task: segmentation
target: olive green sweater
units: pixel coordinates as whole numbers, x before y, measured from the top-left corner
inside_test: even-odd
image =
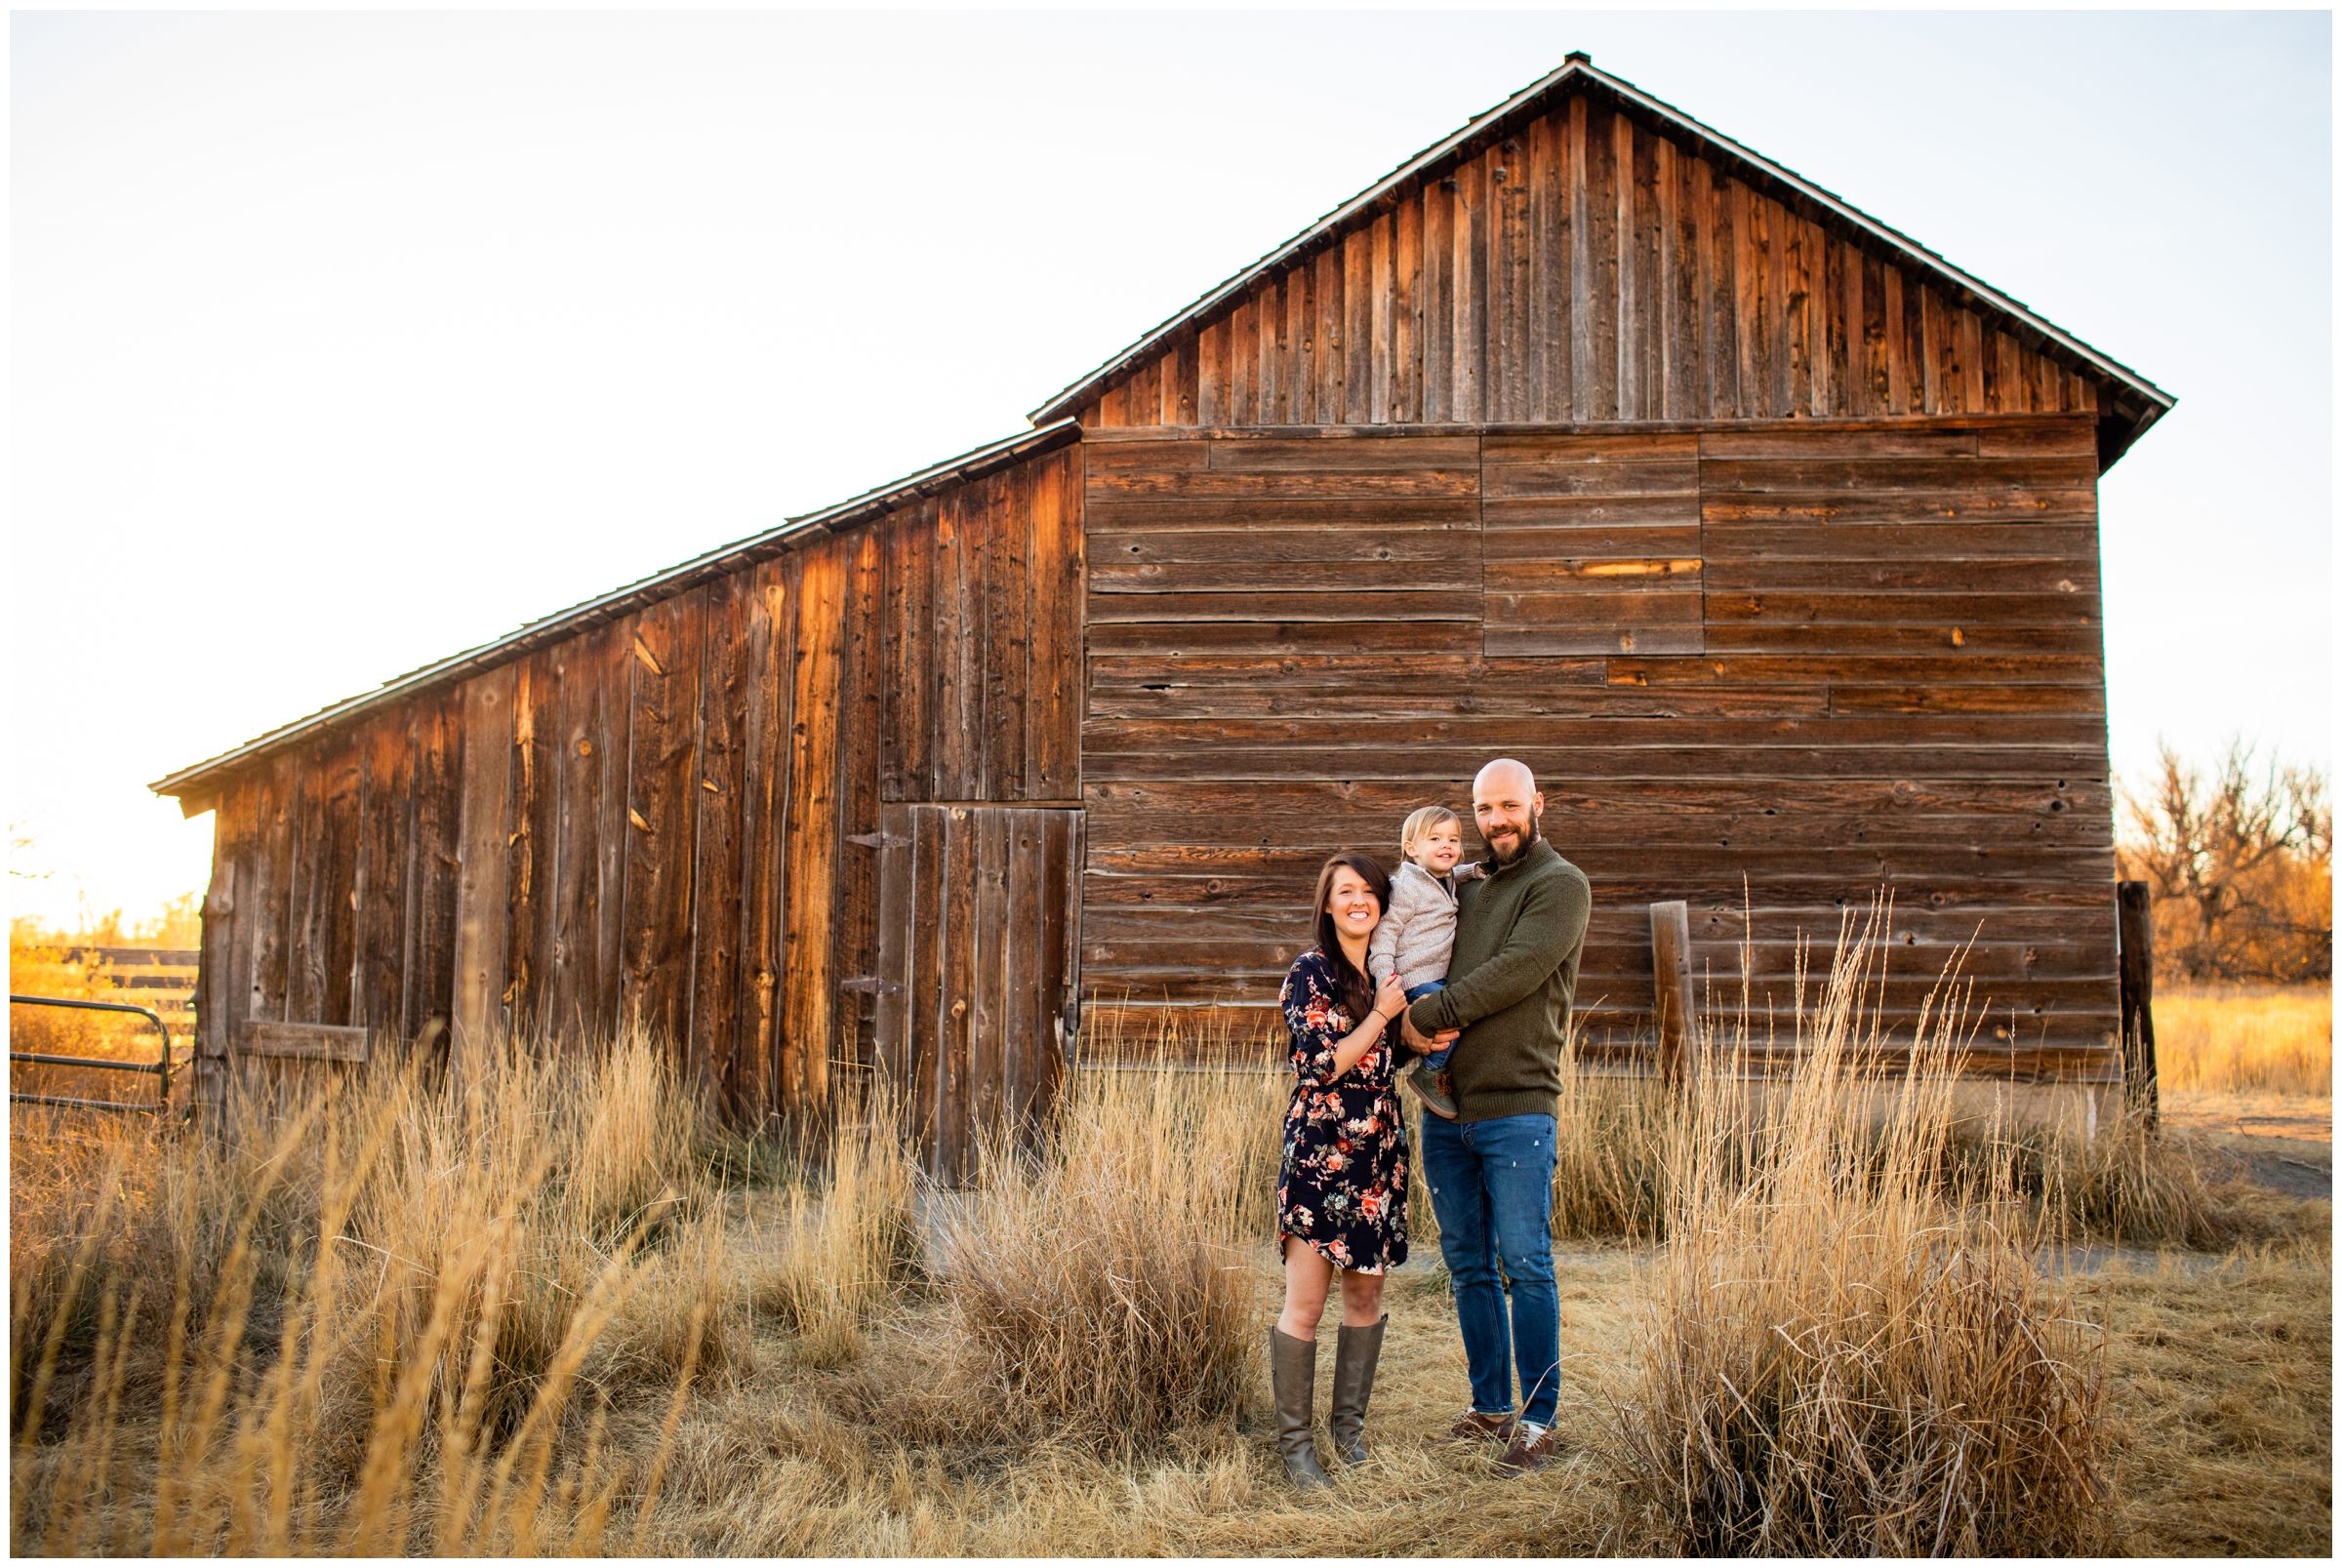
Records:
[[[1582,947],[1591,910],[1591,889],[1587,876],[1541,838],[1518,861],[1460,889],[1456,938],[1445,988],[1413,1003],[1408,1016],[1417,1030],[1427,1036],[1448,1027],[1464,1029],[1447,1067],[1462,1123],[1528,1113],[1557,1114],[1560,1050],[1571,1015]]]

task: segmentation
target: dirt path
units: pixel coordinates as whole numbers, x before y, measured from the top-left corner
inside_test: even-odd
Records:
[[[2166,1126],[2193,1133],[2241,1160],[2253,1183],[2289,1196],[2330,1200],[2332,1196],[2332,1101],[2284,1096],[2174,1092],[2163,1097],[2161,1115]]]

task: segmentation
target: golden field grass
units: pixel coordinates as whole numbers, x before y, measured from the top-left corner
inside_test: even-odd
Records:
[[[2330,1100],[2332,1096],[2332,1010],[2330,985],[2300,986],[2170,985],[2159,986],[2153,1002],[2159,1077],[2165,1095],[2272,1095]]]
[[[1323,1498],[1287,1490],[1272,1449],[1259,1345],[1281,1289],[1268,1235],[1283,1082],[1246,1070],[1081,1072],[1046,1144],[988,1149],[976,1190],[923,1190],[894,1139],[884,1095],[828,1149],[790,1150],[715,1132],[647,1040],[613,1041],[598,1065],[511,1055],[493,1083],[467,1093],[384,1072],[218,1145],[64,1112],[12,1116],[12,1546],[46,1552],[509,1551],[730,1554],[1479,1554],[1960,1549],[2321,1554],[2330,1546],[2330,1207],[2270,1198],[2195,1157],[2189,1140],[2115,1128],[2089,1149],[1956,1122],[1942,1091],[1958,1021],[1942,1024],[1881,1124],[1850,1111],[1866,1043],[1859,952],[1805,1017],[1809,1067],[1775,1096],[1741,1093],[1721,1040],[1684,1097],[1573,1075],[1557,1191],[1566,1457],[1539,1476],[1499,1478],[1487,1453],[1439,1440],[1465,1393],[1463,1358],[1421,1186],[1368,1427],[1379,1457]]]

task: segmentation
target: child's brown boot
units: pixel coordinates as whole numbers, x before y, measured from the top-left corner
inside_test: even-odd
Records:
[[[1455,1119],[1459,1109],[1449,1091],[1446,1072],[1434,1071],[1426,1061],[1420,1064],[1401,1080],[1405,1087],[1422,1101],[1427,1110],[1445,1119]]]

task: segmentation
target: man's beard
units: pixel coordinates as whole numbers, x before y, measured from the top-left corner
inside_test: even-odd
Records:
[[[1527,854],[1541,836],[1541,814],[1532,808],[1529,824],[1525,830],[1519,833],[1514,851],[1509,855],[1500,850],[1491,842],[1490,847],[1492,856],[1499,866],[1510,865]]]

